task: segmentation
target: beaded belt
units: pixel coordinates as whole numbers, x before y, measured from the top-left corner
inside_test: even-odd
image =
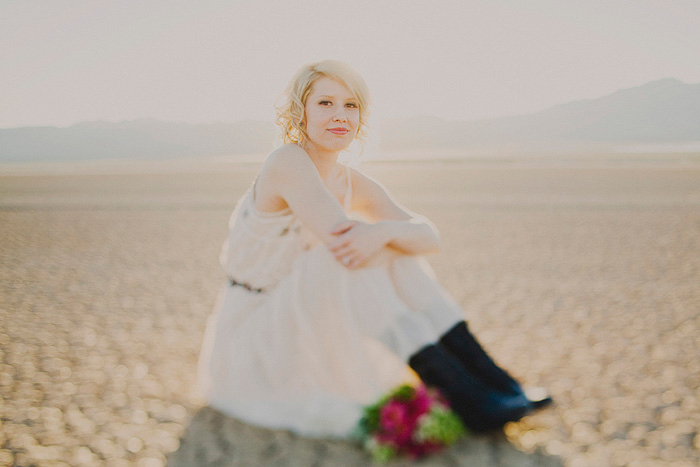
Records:
[[[236,281],[235,279],[231,278],[229,278],[230,287],[231,286],[239,286],[249,291],[249,292],[258,293],[263,293],[265,289],[261,288],[255,288],[246,283]]]

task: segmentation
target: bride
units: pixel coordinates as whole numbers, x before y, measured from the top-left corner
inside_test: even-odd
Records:
[[[287,429],[313,437],[345,437],[360,419],[362,406],[372,403],[399,384],[417,378],[440,389],[469,428],[479,431],[499,428],[552,401],[543,390],[527,392],[510,375],[496,365],[470,333],[461,309],[439,284],[423,256],[439,249],[439,235],[433,223],[396,203],[380,183],[338,162],[338,156],[355,140],[364,138],[370,97],[363,79],[342,62],[328,60],[303,66],[291,80],[277,115],[285,144],[268,155],[257,178],[235,206],[220,261],[228,277],[207,324],[198,370],[198,385],[205,402],[223,412],[256,425]]]

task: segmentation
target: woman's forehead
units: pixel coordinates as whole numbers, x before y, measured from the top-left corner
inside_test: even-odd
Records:
[[[331,97],[354,98],[354,95],[345,85],[338,81],[328,77],[322,76],[313,82],[311,88],[311,95],[323,95]]]

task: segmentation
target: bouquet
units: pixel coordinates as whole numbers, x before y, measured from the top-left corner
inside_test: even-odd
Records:
[[[465,434],[466,430],[459,417],[451,411],[448,403],[436,388],[427,388],[422,384],[416,387],[405,384],[395,389],[372,405],[365,407],[355,434],[376,462],[386,462],[399,455],[405,455],[414,459],[440,450],[452,444]]]

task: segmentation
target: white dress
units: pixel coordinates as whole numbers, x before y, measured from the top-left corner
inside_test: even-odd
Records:
[[[415,378],[405,363],[412,353],[431,343],[463,317],[460,307],[437,283],[430,267],[422,257],[400,254],[386,248],[368,266],[353,270],[346,269],[291,211],[265,213],[254,208],[254,183],[238,202],[231,217],[229,234],[219,259],[228,277],[207,324],[198,370],[199,393],[209,405],[227,414],[256,425],[286,429],[311,437],[346,437],[360,419],[362,407],[375,401],[397,385]],[[344,209],[350,216],[352,190],[348,168]],[[231,285],[230,279],[247,285]]]

